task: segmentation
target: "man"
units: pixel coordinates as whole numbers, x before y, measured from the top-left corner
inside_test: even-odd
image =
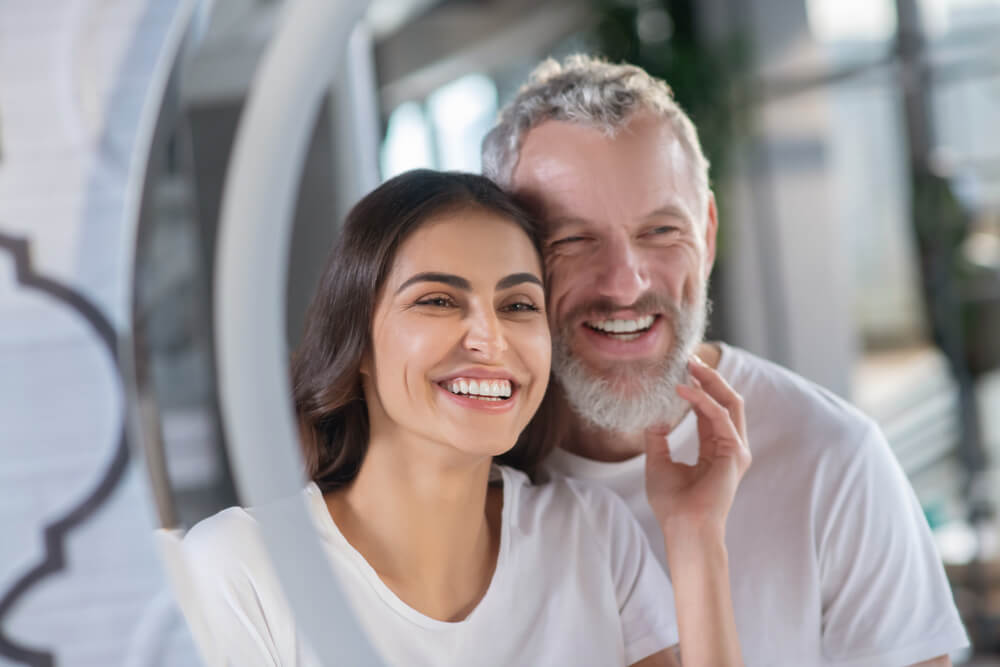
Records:
[[[947,654],[968,643],[922,511],[882,435],[873,422],[840,399],[788,371],[729,345],[702,342],[707,314],[706,285],[715,256],[717,213],[708,180],[708,167],[692,123],[676,104],[667,85],[637,68],[575,56],[560,64],[550,60],[539,66],[483,142],[484,173],[531,206],[545,225],[549,315],[554,341],[553,369],[568,428],[549,464],[550,471],[607,485],[627,501],[665,565],[663,538],[644,495],[643,431],[668,426],[668,444],[675,460],[696,460],[698,444],[695,419],[675,390],[687,377],[684,364],[693,353],[713,368],[743,397],[753,463],[740,485],[727,521],[726,540],[737,626],[746,665],[843,666],[950,665]]]

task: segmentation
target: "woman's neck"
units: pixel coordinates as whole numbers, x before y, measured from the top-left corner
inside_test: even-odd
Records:
[[[348,488],[326,495],[326,505],[344,536],[365,558],[388,587],[410,606],[435,619],[453,621],[466,617],[482,597],[491,582],[499,547],[502,489],[488,489],[489,458],[473,462],[446,462],[428,452],[428,447],[389,438],[373,437],[358,475]]]

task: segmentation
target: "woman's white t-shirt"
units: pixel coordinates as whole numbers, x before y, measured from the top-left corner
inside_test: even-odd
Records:
[[[461,622],[444,622],[427,617],[404,603],[384,584],[364,558],[345,539],[330,516],[318,487],[311,483],[304,491],[307,505],[333,569],[372,644],[389,664],[409,667],[459,665],[495,666],[550,665],[598,666],[629,665],[678,642],[672,588],[627,506],[611,492],[562,479],[535,486],[519,471],[496,465],[493,474],[502,480],[504,497],[499,555],[491,584],[476,608]],[[231,665],[312,665],[265,550],[253,509],[229,508],[197,524],[185,537],[183,547],[195,578],[205,618]],[[323,664],[337,664],[327,656]]]

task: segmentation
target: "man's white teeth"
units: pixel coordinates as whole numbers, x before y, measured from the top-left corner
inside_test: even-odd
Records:
[[[447,387],[453,394],[468,395],[477,398],[491,400],[500,400],[510,397],[512,393],[512,386],[510,380],[500,379],[475,379],[457,378],[447,382]]]
[[[621,334],[627,334],[620,337],[626,340],[632,340],[638,336],[638,333],[648,329],[653,323],[655,316],[651,315],[632,320],[611,319],[586,323],[592,328],[606,333]]]

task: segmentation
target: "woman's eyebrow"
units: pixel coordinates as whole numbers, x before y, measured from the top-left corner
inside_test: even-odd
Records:
[[[496,290],[503,290],[526,282],[535,284],[544,287],[540,279],[532,273],[524,272],[509,275],[498,281],[495,287]]]
[[[459,276],[452,274],[432,272],[423,272],[414,275],[405,281],[397,290],[397,294],[408,286],[418,282],[434,282],[446,284],[462,290],[470,290],[471,286],[468,280]]]

